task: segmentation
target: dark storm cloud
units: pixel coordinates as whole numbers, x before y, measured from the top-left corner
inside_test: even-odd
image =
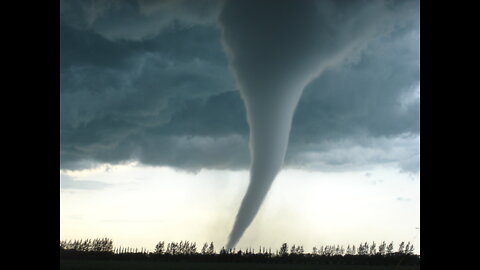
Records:
[[[215,0],[164,0],[160,1],[154,0],[125,1],[121,0],[65,0],[61,2],[61,17],[67,23],[78,29],[88,29],[99,34],[109,40],[134,40],[138,41],[153,38],[165,30],[170,30],[176,26],[178,27],[187,28],[195,24],[211,25],[214,24],[222,2]]]
[[[215,25],[220,1],[168,1],[164,2],[106,1],[62,1],[61,24],[61,140],[62,169],[95,166],[89,161],[117,163],[135,158],[148,165],[166,165],[191,170],[203,168],[249,168],[248,142],[249,129],[246,120],[245,109],[228,66],[227,59],[222,47],[220,31]],[[331,168],[376,163],[397,162],[399,167],[407,171],[418,171],[418,106],[419,101],[414,92],[419,82],[418,44],[419,40],[417,8],[388,33],[377,38],[347,63],[327,71],[307,86],[295,113],[286,160],[286,166],[305,166],[311,168]]]
[[[168,154],[165,147],[171,147],[175,136],[209,136],[213,134],[207,130],[208,124],[220,126],[218,136],[237,134],[238,126],[245,128],[240,121],[228,122],[228,115],[234,114],[237,119],[242,112],[241,101],[232,104],[234,108],[225,113],[223,118],[209,110],[209,106],[224,106],[232,100],[232,93],[236,94],[231,76],[226,68],[227,62],[222,50],[218,31],[201,25],[189,28],[172,29],[146,41],[111,41],[94,31],[72,27],[66,19],[61,21],[61,150],[63,168],[76,168],[90,164],[85,162],[78,162],[84,159],[92,159],[102,162],[118,163],[133,158],[137,158],[150,164],[166,164],[185,168],[207,166],[214,166],[215,161],[198,162],[190,161],[196,154],[183,152],[179,154],[192,158],[176,158]],[[229,159],[221,158],[215,162],[224,163]],[[221,131],[233,125],[232,132]],[[214,157],[214,153],[207,152],[201,154]],[[226,103],[222,102],[222,96],[226,96]],[[152,148],[147,143],[157,145]],[[195,115],[203,116],[200,120]],[[173,117],[179,120],[171,121]],[[191,150],[198,150],[200,146]],[[194,123],[198,124],[196,129]]]
[[[328,70],[307,87],[297,109],[291,133],[291,143],[286,163],[308,166],[310,161],[298,157],[322,145],[318,152],[323,154],[315,157],[317,164],[321,159],[327,164],[365,164],[369,162],[389,162],[389,158],[402,160],[399,165],[405,171],[419,171],[418,157],[419,147],[418,143],[419,125],[419,34],[418,19],[399,27],[390,34],[381,37],[372,42],[362,53],[357,61],[343,66],[338,70]],[[356,145],[371,153],[376,153],[372,158],[359,163],[366,156],[359,153],[357,157],[350,148]],[[339,152],[339,149],[344,149],[344,162],[334,158],[329,159],[327,152]],[[338,141],[348,138],[350,146],[346,147]],[[408,151],[396,151],[397,147]]]
[[[360,60],[356,63],[344,66],[341,70],[329,70],[307,87],[296,113],[292,137],[299,136],[308,140],[307,135],[312,139],[322,137],[335,137],[337,132],[345,133],[347,132],[356,133],[361,130],[365,130],[374,136],[395,135],[404,132],[419,133],[419,99],[410,100],[408,104],[402,103],[406,95],[412,95],[419,87],[419,38],[418,31],[406,31],[404,27],[399,29],[392,34],[374,41],[362,54]],[[409,29],[416,29],[415,24],[409,25]],[[313,117],[316,121],[312,122]]]

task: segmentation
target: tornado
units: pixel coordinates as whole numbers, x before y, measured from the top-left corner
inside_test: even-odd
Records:
[[[365,46],[366,42],[380,32],[394,16],[389,11],[392,7],[388,1],[357,1],[269,0],[231,0],[225,2],[219,17],[219,24],[222,35],[222,42],[238,87],[245,105],[250,132],[249,144],[251,161],[249,185],[242,201],[227,243],[227,249],[234,248],[257,214],[273,182],[283,165],[288,145],[290,131],[294,113],[303,91],[310,81],[319,76],[327,68],[338,65]]]

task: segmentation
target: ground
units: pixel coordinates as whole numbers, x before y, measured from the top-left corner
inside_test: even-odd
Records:
[[[234,270],[246,269],[251,270],[285,270],[289,269],[306,270],[391,270],[419,270],[420,266],[393,266],[343,265],[330,265],[308,264],[270,264],[248,263],[221,263],[165,262],[122,261],[78,260],[60,260],[60,269],[65,270],[140,270],[151,270],[155,269],[162,270]]]

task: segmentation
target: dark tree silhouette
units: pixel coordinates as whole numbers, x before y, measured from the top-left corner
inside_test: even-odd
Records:
[[[267,263],[297,263],[320,264],[392,265],[419,265],[420,255],[413,255],[413,244],[402,242],[399,247],[398,252],[393,252],[393,242],[387,246],[385,241],[380,244],[377,253],[375,241],[369,247],[367,242],[360,244],[357,251],[355,245],[347,245],[346,251],[342,245],[327,245],[313,248],[311,253],[304,253],[303,245],[292,245],[290,249],[287,243],[282,244],[279,252],[272,254],[270,249],[260,246],[256,252],[250,248],[245,251],[226,250],[224,246],[216,254],[213,242],[204,244],[201,253],[196,253],[196,243],[187,241],[166,243],[162,241],[157,243],[153,252],[149,252],[145,249],[132,249],[128,247],[120,247],[113,249],[112,241],[106,237],[102,239],[95,239],[60,241],[60,254],[61,260],[74,259],[81,259],[136,260],[207,262],[244,262]]]
[[[382,243],[382,244],[379,245],[379,254],[383,256],[384,254],[385,256],[386,250],[386,244],[384,240]]]
[[[296,246],[294,245],[293,244],[290,250],[290,254],[296,254]]]
[[[164,252],[164,241],[160,241],[160,243],[159,241],[155,247],[155,251],[153,252],[156,254],[160,254],[161,256]]]
[[[393,242],[391,242],[387,247],[387,254],[392,254],[393,252],[394,247],[393,246]]]
[[[351,245],[348,245],[346,251],[346,255],[354,255],[352,254],[352,250],[350,246]]]
[[[304,254],[304,250],[303,246],[297,246],[296,253],[296,254],[303,255]]]
[[[208,248],[207,254],[208,253],[210,255],[216,254],[215,253],[215,251],[213,242],[211,242]]]
[[[202,248],[201,252],[204,256],[205,255],[207,254],[208,244],[209,243],[205,243]]]
[[[370,249],[369,254],[371,255],[375,255],[376,253],[376,245],[374,241],[370,247]]]
[[[403,254],[405,250],[405,242],[402,241],[400,245],[399,246],[398,253]]]
[[[406,254],[413,255],[414,247],[412,243],[411,245],[409,241],[406,247]]]
[[[288,254],[288,247],[287,243],[283,243],[280,249],[279,255],[282,256],[287,256]]]
[[[66,250],[73,250],[81,252],[113,252],[113,240],[106,238],[101,239],[97,238],[97,239],[74,240],[73,243],[70,239],[67,243],[67,241],[61,241],[60,244],[61,249]]]

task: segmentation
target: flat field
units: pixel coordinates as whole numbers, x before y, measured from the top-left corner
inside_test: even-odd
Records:
[[[379,266],[357,265],[331,265],[309,264],[271,264],[249,263],[232,263],[182,262],[153,262],[131,261],[74,260],[60,260],[60,269],[65,270],[148,270],[152,270],[156,269],[161,270],[242,270],[298,270],[419,270],[421,266]]]

